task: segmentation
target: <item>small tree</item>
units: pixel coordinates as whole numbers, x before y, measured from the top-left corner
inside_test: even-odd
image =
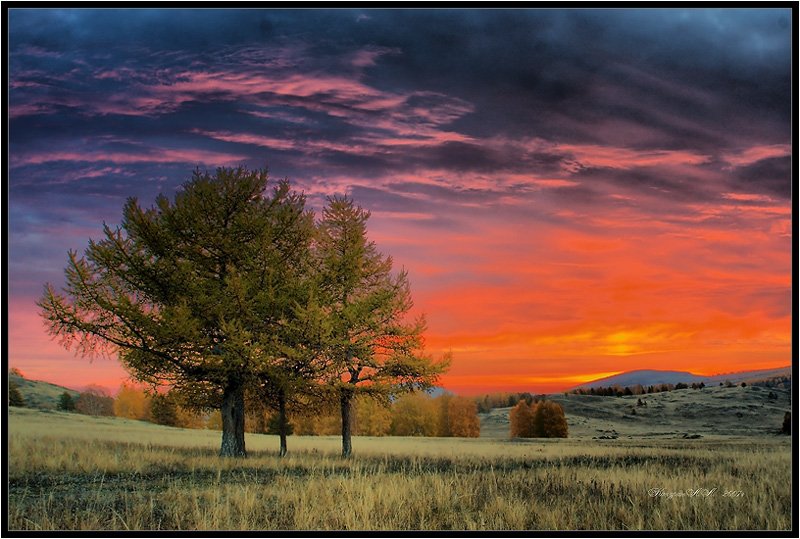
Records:
[[[266,433],[274,435],[291,435],[294,430],[294,425],[288,421],[283,424],[284,418],[283,420],[279,414],[272,414],[269,419],[266,426]]]
[[[114,412],[117,417],[123,417],[131,419],[141,420],[146,419],[149,415],[150,400],[143,390],[131,386],[127,384],[122,384],[114,401]]]
[[[13,382],[8,382],[8,404],[11,406],[21,407],[25,407],[26,405],[25,401],[21,393],[17,384]]]
[[[109,396],[101,387],[91,386],[78,396],[75,405],[75,410],[79,413],[87,415],[100,416],[114,416],[114,399]]]
[[[552,438],[557,437],[562,438],[566,438],[568,434],[568,427],[563,409],[560,404],[547,400],[542,400],[535,404],[533,411],[534,437]]]
[[[791,435],[791,412],[785,412],[782,426],[781,433],[787,435]]]
[[[449,431],[446,436],[463,437],[479,437],[480,433],[480,422],[477,413],[477,406],[473,400],[466,397],[452,397],[447,404],[447,412]]]
[[[542,437],[548,438],[555,437],[568,437],[568,427],[562,406],[554,401],[541,400],[529,405],[522,401],[512,410],[510,415],[511,429],[511,437],[537,438]]]
[[[59,410],[70,412],[75,410],[75,402],[71,395],[67,392],[63,392],[59,397],[58,408]]]
[[[389,434],[391,428],[392,414],[389,403],[376,398],[366,397],[360,397],[356,399],[353,430],[354,434],[362,436],[385,436]]]
[[[392,274],[393,259],[381,254],[374,243],[367,239],[366,224],[370,214],[346,197],[329,198],[318,226],[316,251],[320,282],[320,304],[327,309],[329,332],[324,341],[325,354],[330,360],[327,379],[338,395],[342,420],[342,455],[347,458],[351,455],[352,411],[354,398],[358,395],[397,395],[416,390],[430,388],[449,365],[449,359],[436,363],[423,353],[424,344],[422,339],[425,323],[421,317],[412,322],[406,318],[413,305],[406,271]]]
[[[177,426],[177,404],[174,396],[169,393],[165,394],[159,393],[152,394],[150,405],[150,417],[153,423],[168,426]]]
[[[435,436],[439,431],[439,415],[437,411],[437,404],[430,396],[420,392],[414,392],[402,396],[392,404],[391,428],[390,433],[395,436],[421,436],[430,437]]]
[[[533,426],[533,411],[530,405],[524,400],[520,400],[514,408],[509,412],[510,428],[510,436],[513,438],[531,438],[535,436]]]

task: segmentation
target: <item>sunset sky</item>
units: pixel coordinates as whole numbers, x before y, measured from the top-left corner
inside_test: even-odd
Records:
[[[10,9],[9,13],[8,308],[9,364],[29,376],[79,389],[93,382],[114,390],[127,376],[115,359],[83,359],[49,339],[34,303],[47,281],[61,287],[68,249],[83,251],[90,237],[100,237],[102,223],[118,224],[125,198],[136,195],[148,207],[159,193],[171,194],[194,170],[241,164],[268,168],[273,178],[289,178],[317,210],[327,195],[346,192],[372,213],[368,231],[381,250],[409,271],[416,311],[427,313],[427,347],[435,356],[452,349],[455,361],[441,385],[463,395],[497,390],[556,391],[617,372],[634,369],[673,369],[705,374],[786,366],[791,363],[791,66],[791,9],[550,10],[92,10]]]

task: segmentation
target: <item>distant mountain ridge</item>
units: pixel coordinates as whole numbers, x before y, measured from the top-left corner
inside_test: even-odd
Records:
[[[606,387],[617,385],[622,387],[640,385],[645,386],[661,384],[694,383],[716,384],[727,381],[734,383],[751,380],[781,376],[792,376],[791,366],[776,369],[745,371],[707,376],[694,374],[687,371],[657,370],[649,370],[645,369],[629,371],[595,380],[576,386],[571,389]]]

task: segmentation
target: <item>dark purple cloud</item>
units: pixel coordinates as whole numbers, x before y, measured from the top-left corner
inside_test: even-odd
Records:
[[[60,282],[66,249],[82,250],[104,221],[115,224],[125,198],[136,195],[147,205],[160,193],[172,194],[195,170],[226,165],[268,166],[273,177],[289,177],[317,209],[329,193],[348,192],[372,211],[375,236],[423,276],[415,284],[425,295],[457,283],[523,284],[530,276],[542,290],[568,290],[557,272],[568,271],[578,284],[603,278],[604,272],[586,269],[596,245],[649,244],[638,236],[643,229],[673,246],[664,268],[626,254],[630,265],[656,281],[685,267],[673,261],[692,251],[692,271],[717,264],[708,281],[729,270],[747,272],[747,243],[732,245],[728,237],[757,238],[771,249],[790,238],[792,13],[790,9],[330,9],[8,9],[8,168],[10,281],[12,300],[29,306],[45,281]],[[764,312],[785,313],[781,280],[772,275],[767,298],[757,304]],[[758,257],[778,269],[786,265],[775,249]],[[548,305],[532,288],[523,305]],[[540,266],[558,270],[547,279],[536,274]],[[485,291],[477,296],[492,302],[497,295]],[[579,319],[575,313],[562,313],[560,320]]]

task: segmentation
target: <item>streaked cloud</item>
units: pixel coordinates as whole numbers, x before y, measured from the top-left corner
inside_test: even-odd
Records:
[[[25,370],[92,383],[91,369],[47,340],[32,305],[44,281],[60,283],[67,248],[81,250],[103,221],[114,223],[127,196],[150,202],[158,193],[173,194],[194,170],[226,165],[268,166],[273,177],[288,177],[318,210],[328,194],[347,192],[372,211],[371,238],[410,273],[417,309],[429,316],[428,346],[436,352],[452,349],[457,358],[444,383],[454,390],[518,389],[553,390],[631,368],[673,368],[707,373],[783,365],[791,360],[791,9],[319,10],[208,10],[16,9],[9,9],[9,215],[11,363]]]

